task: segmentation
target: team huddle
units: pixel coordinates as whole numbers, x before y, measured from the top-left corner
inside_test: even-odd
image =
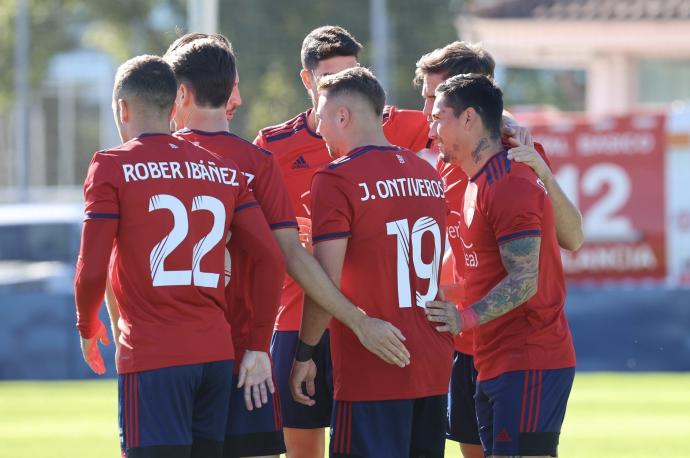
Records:
[[[324,26],[309,32],[302,45],[300,76],[314,106],[284,123],[262,129],[252,143],[230,133],[230,122],[241,102],[237,64],[231,44],[223,35],[194,33],[179,37],[162,56],[136,56],[119,66],[113,90],[113,112],[123,145],[94,153],[84,185],[85,217],[75,279],[77,322],[85,361],[98,374],[106,372],[98,344],[108,344],[107,329],[98,316],[104,296],[116,345],[121,455],[135,457],[323,457],[326,448],[324,428],[330,428],[329,456],[378,458],[443,457],[446,438],[459,442],[463,456],[556,456],[560,431],[575,373],[575,353],[564,309],[565,285],[559,247],[573,251],[582,243],[581,217],[553,177],[546,152],[503,108],[503,94],[493,80],[494,59],[479,46],[458,41],[421,56],[414,71],[424,99],[422,111],[387,106],[385,92],[372,73],[356,61],[362,46],[342,27]],[[439,157],[436,169],[420,156],[432,153]]]

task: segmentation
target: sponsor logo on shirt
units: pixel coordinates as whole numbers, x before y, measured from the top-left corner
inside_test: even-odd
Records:
[[[301,154],[292,164],[291,168],[294,169],[304,169],[309,168],[309,165],[305,159]]]
[[[464,251],[465,263],[466,267],[471,268],[479,268],[479,260],[477,252],[471,249],[473,248],[473,243],[467,244],[461,237],[460,239],[464,248],[463,253]]]

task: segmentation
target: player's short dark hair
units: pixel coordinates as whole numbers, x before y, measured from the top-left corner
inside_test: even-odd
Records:
[[[226,45],[234,55],[234,51],[230,42],[224,35],[220,34],[211,34],[200,32],[191,32],[193,33],[188,33],[179,37],[169,46],[164,55],[164,57],[169,54],[173,52],[179,48],[193,41],[200,39],[208,38],[216,40],[220,43]]]
[[[436,49],[422,56],[416,63],[415,78],[414,82],[418,85],[422,82],[425,75],[432,74],[439,74],[446,78],[458,75],[472,73],[485,75],[494,78],[495,62],[492,56],[477,43],[467,43],[463,41],[455,41],[441,48]]]
[[[363,67],[353,67],[331,75],[327,75],[319,81],[318,90],[322,90],[327,91],[329,95],[344,94],[355,94],[360,96],[369,101],[377,116],[381,116],[384,108],[386,96],[384,90],[370,70]]]
[[[320,61],[339,56],[352,56],[357,58],[362,46],[348,31],[339,26],[326,25],[312,30],[305,38],[302,45],[301,54],[301,60],[303,68],[310,70],[314,70],[318,65]]]
[[[120,65],[116,73],[113,94],[114,99],[127,98],[135,98],[145,107],[161,112],[169,112],[174,104],[177,92],[177,82],[173,70],[161,57],[152,55],[141,55],[132,58]]]
[[[500,130],[503,108],[503,99],[501,90],[489,76],[478,74],[465,74],[454,76],[446,80],[437,87],[436,96],[444,95],[445,106],[452,108],[454,115],[458,116],[468,108],[472,107],[479,115],[485,127],[493,138],[500,138]]]
[[[165,59],[171,66],[179,82],[188,85],[194,94],[196,102],[199,106],[217,108],[225,105],[231,94],[236,77],[236,64],[234,55],[231,48],[220,42],[215,38],[198,38],[176,48],[173,52],[166,54]]]

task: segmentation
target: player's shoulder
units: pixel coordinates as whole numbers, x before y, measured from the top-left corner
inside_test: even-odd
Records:
[[[419,125],[427,124],[426,116],[419,110],[402,109],[398,107],[390,105],[385,105],[383,112],[382,119],[384,126],[390,124],[397,124],[401,123],[410,124],[421,124]]]
[[[307,112],[303,112],[290,119],[279,124],[263,128],[259,131],[258,138],[262,140],[266,144],[272,144],[283,141],[292,137],[301,131],[308,129],[307,120]]]
[[[470,182],[482,182],[483,194],[487,197],[499,197],[512,198],[529,193],[539,193],[546,192],[544,184],[538,178],[534,171],[527,165],[509,160],[507,156],[507,151],[502,151],[489,159],[479,172],[470,178]]]
[[[411,157],[417,158],[415,154],[403,148],[395,146],[386,146],[368,145],[356,149],[324,166],[321,170],[324,172],[329,171],[333,173],[346,173],[353,170],[353,164],[361,163],[364,159],[377,157],[369,154],[374,151],[387,151],[394,152],[401,155],[407,155],[409,159],[407,160],[415,160]]]

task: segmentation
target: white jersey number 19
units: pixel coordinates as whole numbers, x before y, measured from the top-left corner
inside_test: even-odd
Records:
[[[421,217],[413,224],[411,232],[408,219],[403,219],[386,223],[387,234],[397,236],[397,276],[398,300],[400,308],[407,308],[412,306],[410,278],[410,266],[412,266],[417,279],[429,279],[429,287],[425,294],[416,290],[416,306],[425,307],[426,302],[435,300],[438,290],[438,282],[442,255],[441,246],[442,239],[439,226],[433,218],[427,217]],[[422,255],[422,240],[425,233],[429,233],[433,236],[434,246],[433,256],[430,263],[424,263]],[[409,261],[412,255],[412,262]]]

